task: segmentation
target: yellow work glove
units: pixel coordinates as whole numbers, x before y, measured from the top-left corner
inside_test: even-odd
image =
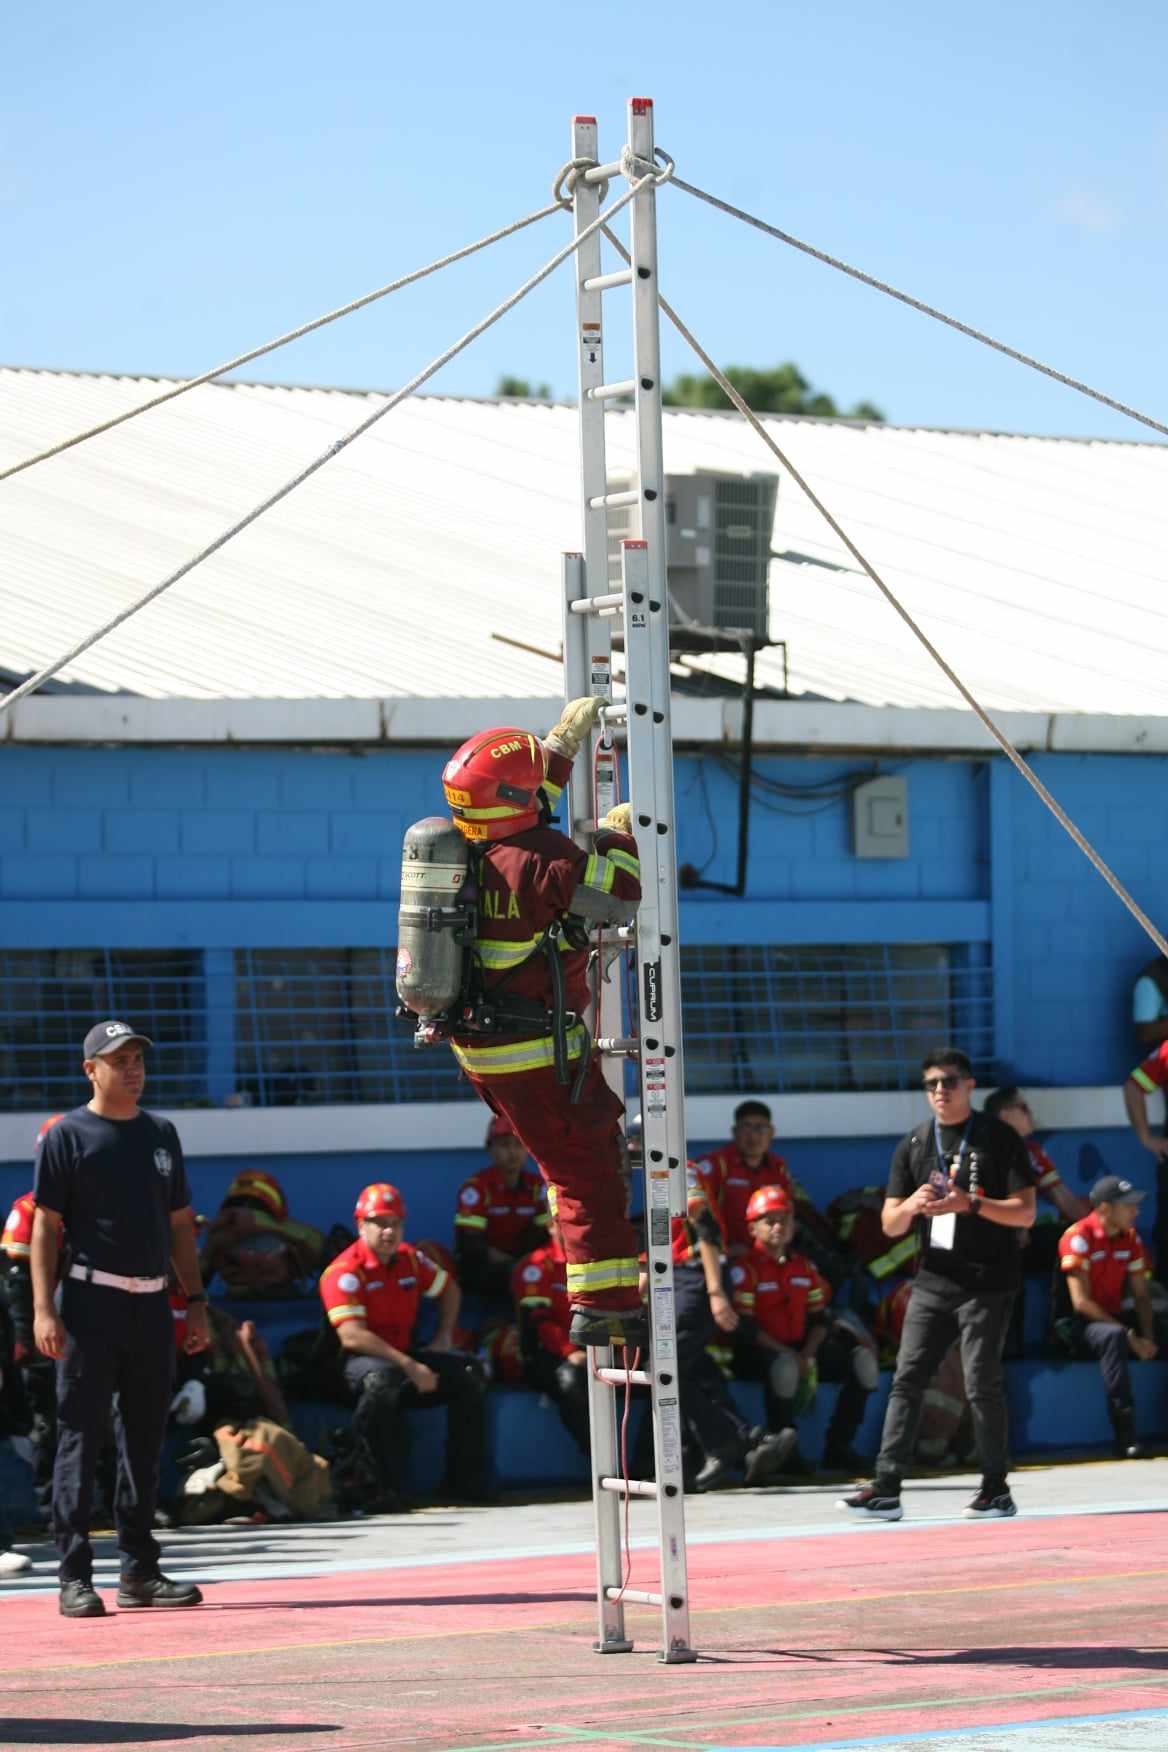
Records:
[[[622,802],[610,810],[598,823],[598,829],[618,832],[632,835],[632,815],[631,802]]]
[[[549,750],[573,759],[597,723],[601,708],[608,703],[603,697],[586,696],[567,702],[557,723],[543,740]]]

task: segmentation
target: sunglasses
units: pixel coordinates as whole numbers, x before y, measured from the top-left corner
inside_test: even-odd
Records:
[[[958,1074],[948,1074],[924,1080],[923,1085],[924,1091],[932,1093],[943,1089],[950,1091],[958,1088],[963,1079]]]

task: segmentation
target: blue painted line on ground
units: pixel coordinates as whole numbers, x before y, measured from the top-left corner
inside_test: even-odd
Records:
[[[526,1546],[505,1545],[474,1551],[346,1560],[342,1552],[333,1552],[325,1559],[273,1561],[253,1566],[238,1558],[224,1566],[191,1564],[187,1573],[190,1580],[212,1582],[250,1580],[308,1579],[338,1573],[361,1573],[500,1562],[507,1559],[532,1560],[544,1557],[590,1555],[596,1550],[591,1539]],[[868,1538],[893,1537],[945,1527],[968,1529],[971,1537],[980,1536],[978,1523],[964,1521],[956,1510],[946,1515],[922,1516],[906,1522],[869,1525],[849,1519],[827,1524],[804,1523],[767,1529],[751,1527],[688,1534],[687,1546],[759,1543],[850,1534]],[[1019,1520],[1040,1520],[1075,1517],[1168,1512],[1167,1500],[1154,1503],[1069,1506],[1020,1511]],[[0,1583],[0,1602],[58,1591],[57,1579],[35,1574],[26,1578],[14,1577]],[[200,1557],[198,1538],[173,1542],[164,1535],[165,1561]],[[657,1550],[656,1536],[633,1537],[633,1550]],[[425,1516],[416,1516],[407,1524],[425,1531]],[[355,1530],[366,1523],[340,1523],[347,1530]],[[262,1530],[269,1539],[277,1530],[268,1526]],[[321,1526],[322,1537],[328,1537],[330,1529]],[[104,1560],[99,1557],[96,1567],[100,1573]],[[307,1523],[297,1530],[303,1536]]]
[[[768,1747],[757,1742],[705,1748],[705,1752],[871,1752],[875,1748],[887,1746],[904,1747],[960,1738],[982,1737],[989,1747],[1001,1735],[1026,1735],[1027,1739],[1016,1743],[1020,1752],[1028,1744],[1040,1752],[1047,1733],[1068,1728],[1080,1728],[1089,1724],[1121,1727],[1168,1716],[1168,1708],[1151,1708],[1146,1710],[1096,1713],[1035,1719],[1019,1722],[995,1722],[976,1726],[862,1737],[843,1740],[807,1742]],[[1062,1752],[1060,1746],[1052,1752]]]

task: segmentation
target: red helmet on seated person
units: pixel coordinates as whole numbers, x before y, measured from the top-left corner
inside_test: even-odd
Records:
[[[539,791],[547,775],[547,757],[541,740],[530,732],[513,727],[494,727],[467,740],[448,761],[442,773],[444,793],[457,827],[469,841],[488,841],[509,837],[538,825],[544,805]]]
[[[792,1210],[792,1202],[785,1189],[777,1185],[768,1185],[759,1188],[753,1193],[747,1205],[745,1214],[748,1222],[752,1222],[765,1215],[776,1212],[787,1212]]]
[[[495,1114],[489,1122],[485,1138],[485,1145],[489,1146],[497,1140],[504,1137],[519,1137],[515,1124],[507,1116]]]
[[[279,1181],[268,1172],[255,1169],[243,1170],[233,1178],[222,1202],[226,1206],[235,1201],[247,1199],[263,1205],[270,1215],[279,1220],[285,1219],[288,1214],[287,1200]]]
[[[355,1206],[354,1219],[358,1223],[376,1216],[385,1215],[404,1220],[406,1215],[405,1203],[398,1189],[389,1183],[374,1183],[365,1187],[359,1195]]]

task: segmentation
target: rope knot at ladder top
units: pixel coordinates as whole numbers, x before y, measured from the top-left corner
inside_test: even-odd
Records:
[[[674,176],[675,163],[672,157],[660,147],[655,148],[652,163],[633,154],[627,144],[622,147],[619,161],[622,174],[631,182],[651,174],[659,187]],[[595,168],[600,160],[583,156],[571,159],[562,166],[553,181],[552,190],[553,200],[568,211],[572,208],[575,187],[582,173]],[[603,204],[607,197],[609,183],[607,179],[597,185],[599,203]],[[661,170],[656,169],[659,161],[662,166]]]

